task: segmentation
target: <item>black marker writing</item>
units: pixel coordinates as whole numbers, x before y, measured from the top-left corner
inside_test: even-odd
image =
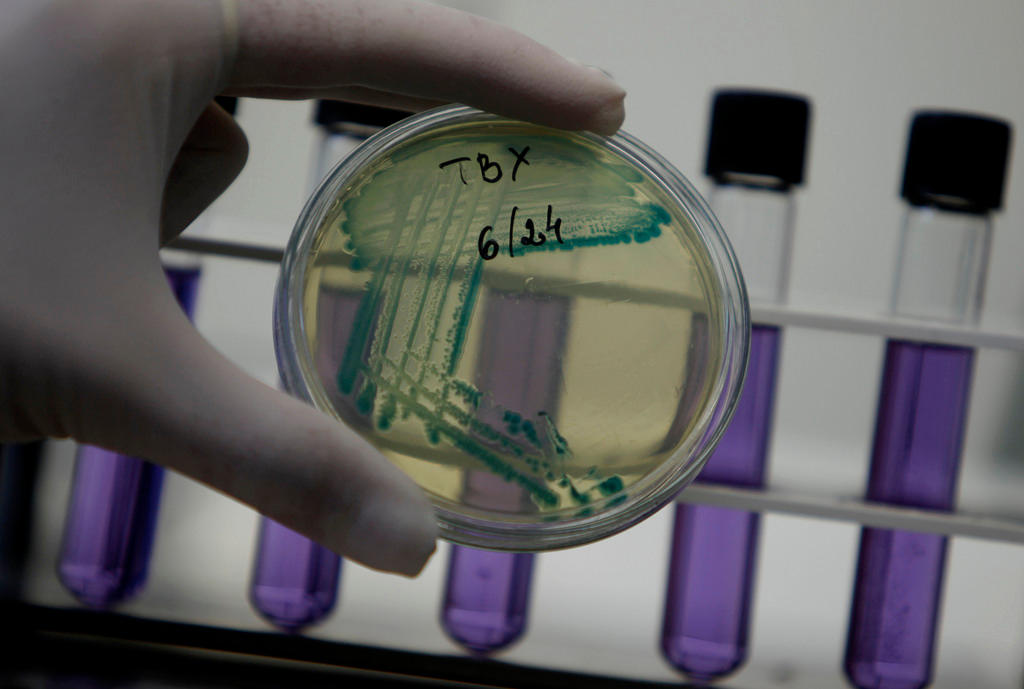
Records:
[[[516,181],[516,177],[520,164],[524,163],[527,165],[531,164],[526,159],[526,155],[530,149],[528,145],[520,152],[516,151],[513,147],[508,147],[508,149],[516,158],[512,172],[512,181]]]
[[[561,234],[561,218],[553,218],[553,207],[549,204],[546,210],[546,223],[543,231],[537,230],[535,222],[532,218],[527,218],[523,225],[528,234],[520,237],[520,244],[527,246],[541,246],[546,242],[549,235],[553,234],[559,244],[564,244]],[[478,252],[482,259],[486,261],[492,260],[498,255],[500,248],[498,241],[487,236],[494,230],[493,226],[489,225],[483,228],[478,236]],[[508,241],[508,252],[510,257],[516,257],[515,249],[516,220],[519,210],[519,206],[513,206],[509,218]]]
[[[539,247],[544,245],[552,234],[560,245],[564,243],[561,234],[561,218],[553,217],[553,207],[548,203],[546,210],[546,219],[544,229],[539,231],[533,218],[526,218],[522,225],[526,233],[519,238],[520,244],[526,247]],[[475,159],[483,181],[490,184],[498,183],[503,177],[504,172],[500,163],[497,159],[492,160],[488,154],[478,151]],[[497,257],[501,248],[499,242],[490,234],[495,230],[493,225],[485,225],[478,235],[478,253],[483,260],[488,261]],[[521,165],[530,165],[527,155],[530,151],[530,146],[525,146],[521,151],[509,145],[506,150],[513,155],[511,181],[516,182]],[[508,230],[508,252],[510,259],[515,257],[516,220],[520,208],[514,205],[510,211]],[[438,167],[442,170],[451,165],[457,165],[462,184],[468,184],[462,163],[471,162],[472,158],[468,156],[461,156],[441,162]]]
[[[461,163],[465,161],[470,161],[470,157],[459,157],[440,163],[438,168],[443,169],[452,164],[458,164],[460,178],[463,184],[467,184],[463,171]]]
[[[486,235],[494,229],[489,225],[483,228],[478,237],[478,251],[483,260],[490,260],[496,257],[499,251],[499,243],[493,239],[489,239],[485,240]]]
[[[560,230],[561,228],[561,218],[556,218],[554,224],[552,224],[552,207],[549,203],[547,207],[546,226],[546,230],[554,232],[559,245],[563,243]]]
[[[509,242],[508,246],[509,250],[509,256],[514,258],[513,248],[514,242],[513,238],[515,217],[518,210],[518,206],[513,206],[512,210],[510,214],[509,231]]]
[[[486,153],[477,153],[476,160],[482,180],[488,183],[496,183],[502,179],[503,171],[501,164],[496,160],[491,160]],[[512,147],[506,148],[514,157],[511,178],[513,182],[517,180],[517,174],[521,164],[531,164],[525,157],[531,148],[527,146],[521,152]],[[461,156],[440,163],[438,167],[442,170],[451,165],[457,164],[462,184],[468,184],[463,168],[462,163],[472,161],[469,156]]]
[[[477,158],[477,162],[480,168],[481,176],[484,181],[490,183],[496,183],[502,178],[502,169],[498,163],[494,161],[490,161],[489,157],[483,153],[478,153]],[[487,174],[490,170],[490,176]]]

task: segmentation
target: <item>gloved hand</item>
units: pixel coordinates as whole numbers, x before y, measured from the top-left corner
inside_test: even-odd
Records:
[[[433,6],[381,1],[305,0],[8,0],[0,24],[0,346],[0,442],[46,436],[69,437],[163,464],[236,498],[343,555],[380,569],[415,575],[433,551],[436,529],[431,507],[417,487],[357,435],[318,412],[246,376],[198,335],[175,304],[161,269],[157,248],[183,229],[230,183],[244,164],[247,148],[243,132],[211,100],[217,94],[279,98],[338,98],[409,109],[451,100],[546,125],[611,134],[623,121],[623,91],[599,72],[572,64],[521,35],[475,17]]]

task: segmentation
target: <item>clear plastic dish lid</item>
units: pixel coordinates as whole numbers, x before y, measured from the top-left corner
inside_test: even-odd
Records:
[[[275,312],[275,342],[286,388],[363,435],[423,488],[435,504],[443,536],[455,542],[494,549],[541,550],[585,543],[621,530],[663,506],[696,475],[723,430],[740,391],[749,339],[749,308],[737,263],[717,221],[691,185],[661,157],[624,133],[609,138],[547,129],[453,105],[412,117],[370,138],[324,180],[299,218],[282,267]]]

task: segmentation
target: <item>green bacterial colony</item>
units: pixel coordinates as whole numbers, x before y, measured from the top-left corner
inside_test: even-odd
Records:
[[[430,493],[443,500],[506,514],[543,513],[541,518],[579,517],[624,501],[630,485],[661,464],[678,448],[708,399],[706,372],[719,350],[705,325],[715,312],[706,261],[685,219],[672,217],[662,192],[636,170],[583,138],[514,123],[445,131],[407,142],[364,168],[341,192],[321,226],[304,297],[310,343],[328,407],[377,446]],[[485,261],[484,239],[498,243],[497,254]],[[514,154],[528,149],[512,180]],[[547,219],[560,219],[560,242]],[[500,480],[479,480],[482,472]]]

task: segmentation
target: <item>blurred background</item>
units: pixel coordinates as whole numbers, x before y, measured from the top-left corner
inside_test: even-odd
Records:
[[[711,93],[721,87],[750,87],[802,94],[813,103],[806,183],[798,191],[789,303],[794,307],[870,316],[887,310],[903,212],[898,194],[911,112],[925,107],[995,115],[1018,127],[1024,122],[1024,4],[1020,0],[788,1],[681,2],[465,1],[446,3],[509,25],[566,55],[609,71],[628,92],[625,128],[671,161],[704,192],[710,185],[703,172]],[[498,657],[511,663],[643,680],[679,681],[658,650],[672,514],[666,509],[632,530],[597,544],[538,557],[526,634]],[[750,659],[724,686],[826,688],[847,686],[841,671],[859,529],[856,524],[768,513],[763,521]],[[882,337],[789,328],[784,338],[769,475],[770,488],[833,499],[861,496],[865,485],[883,349]],[[119,610],[136,616],[241,629],[270,630],[246,602],[258,515],[179,476],[167,475],[148,586]],[[1024,670],[1024,547],[991,540],[954,538],[950,550],[934,687],[1021,687]],[[246,170],[209,212],[208,236],[283,247],[308,193],[316,146],[312,103],[241,100],[237,116],[252,149]],[[961,479],[960,508],[970,513],[1024,519],[1024,355],[985,348],[978,353]],[[437,624],[449,547],[444,543],[424,573],[415,581],[379,574],[345,562],[335,613],[307,633],[313,637],[440,654],[460,654]],[[256,377],[277,385],[270,324],[276,265],[214,257],[205,259],[195,319],[202,334]],[[997,214],[981,329],[1024,336],[1024,158],[1019,130],[1014,139],[1003,211]],[[69,442],[48,444],[37,499],[25,599],[56,608],[76,605],[54,576],[75,450]]]

